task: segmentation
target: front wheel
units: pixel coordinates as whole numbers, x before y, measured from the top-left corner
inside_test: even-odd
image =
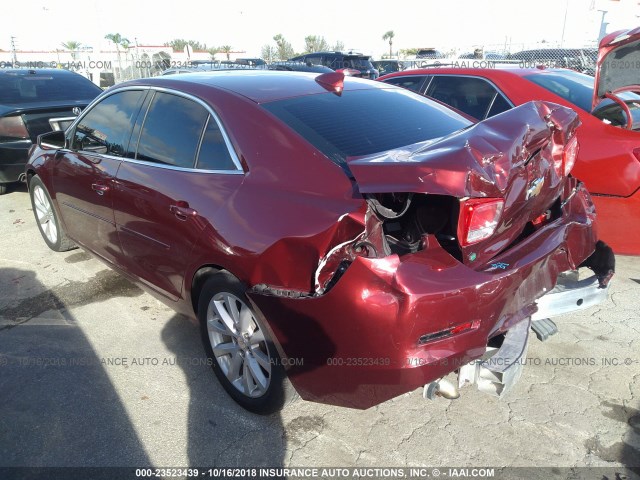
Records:
[[[77,247],[73,241],[66,236],[53,205],[51,198],[45,186],[38,176],[34,175],[29,182],[29,186],[30,196],[34,214],[41,234],[47,245],[53,250],[59,252],[67,251]]]
[[[240,281],[228,272],[222,271],[209,278],[203,287],[198,304],[198,313],[204,347],[212,363],[212,368],[218,379],[229,395],[244,408],[255,413],[268,414],[281,410],[296,394],[288,381],[274,344],[258,315],[253,310]]]

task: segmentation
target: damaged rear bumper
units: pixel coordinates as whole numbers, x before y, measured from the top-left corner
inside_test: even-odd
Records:
[[[532,320],[538,320],[552,317],[585,309],[598,304],[608,299],[609,285],[601,287],[598,277],[594,275],[587,278],[580,280],[571,276],[561,276],[553,290],[548,293],[538,300],[537,304],[538,308],[537,312],[532,315]]]
[[[596,237],[593,225],[595,214],[589,195],[582,185],[572,179],[574,191],[563,206],[562,216],[496,257],[487,265],[471,268],[456,260],[441,247],[434,237],[427,236],[424,250],[400,257],[394,254],[383,258],[357,257],[333,287],[323,295],[293,298],[254,290],[247,293],[268,323],[293,385],[304,399],[354,408],[367,408],[436,380],[485,355],[489,339],[507,332],[536,313],[536,301],[553,290],[562,272],[575,269],[593,253]],[[458,333],[442,337],[433,335],[465,324],[470,325]]]

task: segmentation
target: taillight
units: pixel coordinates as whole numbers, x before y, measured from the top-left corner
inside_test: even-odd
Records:
[[[10,138],[17,139],[24,139],[29,138],[27,130],[21,116],[9,116],[7,117],[0,117],[0,137]]]
[[[572,169],[575,163],[577,157],[579,146],[576,136],[573,136],[569,141],[565,147],[563,154],[563,175],[568,176]]]
[[[453,327],[448,328],[437,332],[425,334],[420,337],[418,341],[419,344],[422,345],[429,342],[446,338],[459,334],[467,332],[471,330],[476,330],[480,325],[480,320],[475,320],[459,324]]]
[[[504,199],[488,198],[480,199],[469,199],[462,202],[460,208],[460,214],[457,231],[459,241],[462,247],[476,243],[489,237],[494,233],[499,221],[504,205]]]
[[[638,149],[633,150],[633,154],[634,154],[638,161],[640,161],[640,148],[636,148]]]

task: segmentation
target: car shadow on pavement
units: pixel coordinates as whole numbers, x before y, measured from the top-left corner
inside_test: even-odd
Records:
[[[627,404],[619,404],[608,401],[600,405],[607,410],[602,413],[606,417],[629,425],[629,430],[621,441],[607,447],[602,445],[597,437],[589,439],[585,444],[588,451],[593,453],[601,459],[608,462],[619,462],[640,477],[640,409],[636,409]]]
[[[126,410],[91,344],[74,318],[65,307],[65,299],[41,284],[33,271],[10,268],[2,268],[0,275],[0,380],[0,467],[81,467],[124,466],[147,467],[152,466],[131,422]],[[76,286],[75,294],[82,296],[82,286]],[[86,289],[97,287],[89,282]]]
[[[175,315],[166,323],[162,333],[162,339],[167,347],[175,356],[186,377],[189,389],[188,440],[187,452],[191,467],[233,467],[240,468],[279,467],[283,466],[286,441],[280,415],[276,414],[265,416],[257,415],[244,410],[231,399],[217,380],[202,346],[199,328],[185,316]]]

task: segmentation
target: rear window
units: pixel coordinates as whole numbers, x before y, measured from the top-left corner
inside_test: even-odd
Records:
[[[594,78],[581,73],[566,70],[559,72],[548,72],[525,75],[524,78],[548,90],[588,112],[590,112],[594,90]]]
[[[352,68],[356,69],[361,70],[373,69],[373,66],[371,62],[368,57],[344,56],[344,68]]]
[[[298,97],[265,104],[263,106],[321,151],[334,162],[344,167],[347,157],[368,155],[442,137],[471,125],[471,122],[450,109],[411,92],[401,89],[376,89],[367,90],[346,91],[340,96],[331,93]]]
[[[91,100],[103,91],[87,79],[79,75],[62,75],[36,71],[36,73],[16,72],[8,72],[0,75],[0,104],[11,105],[18,105],[43,102],[59,102],[85,100]]]

